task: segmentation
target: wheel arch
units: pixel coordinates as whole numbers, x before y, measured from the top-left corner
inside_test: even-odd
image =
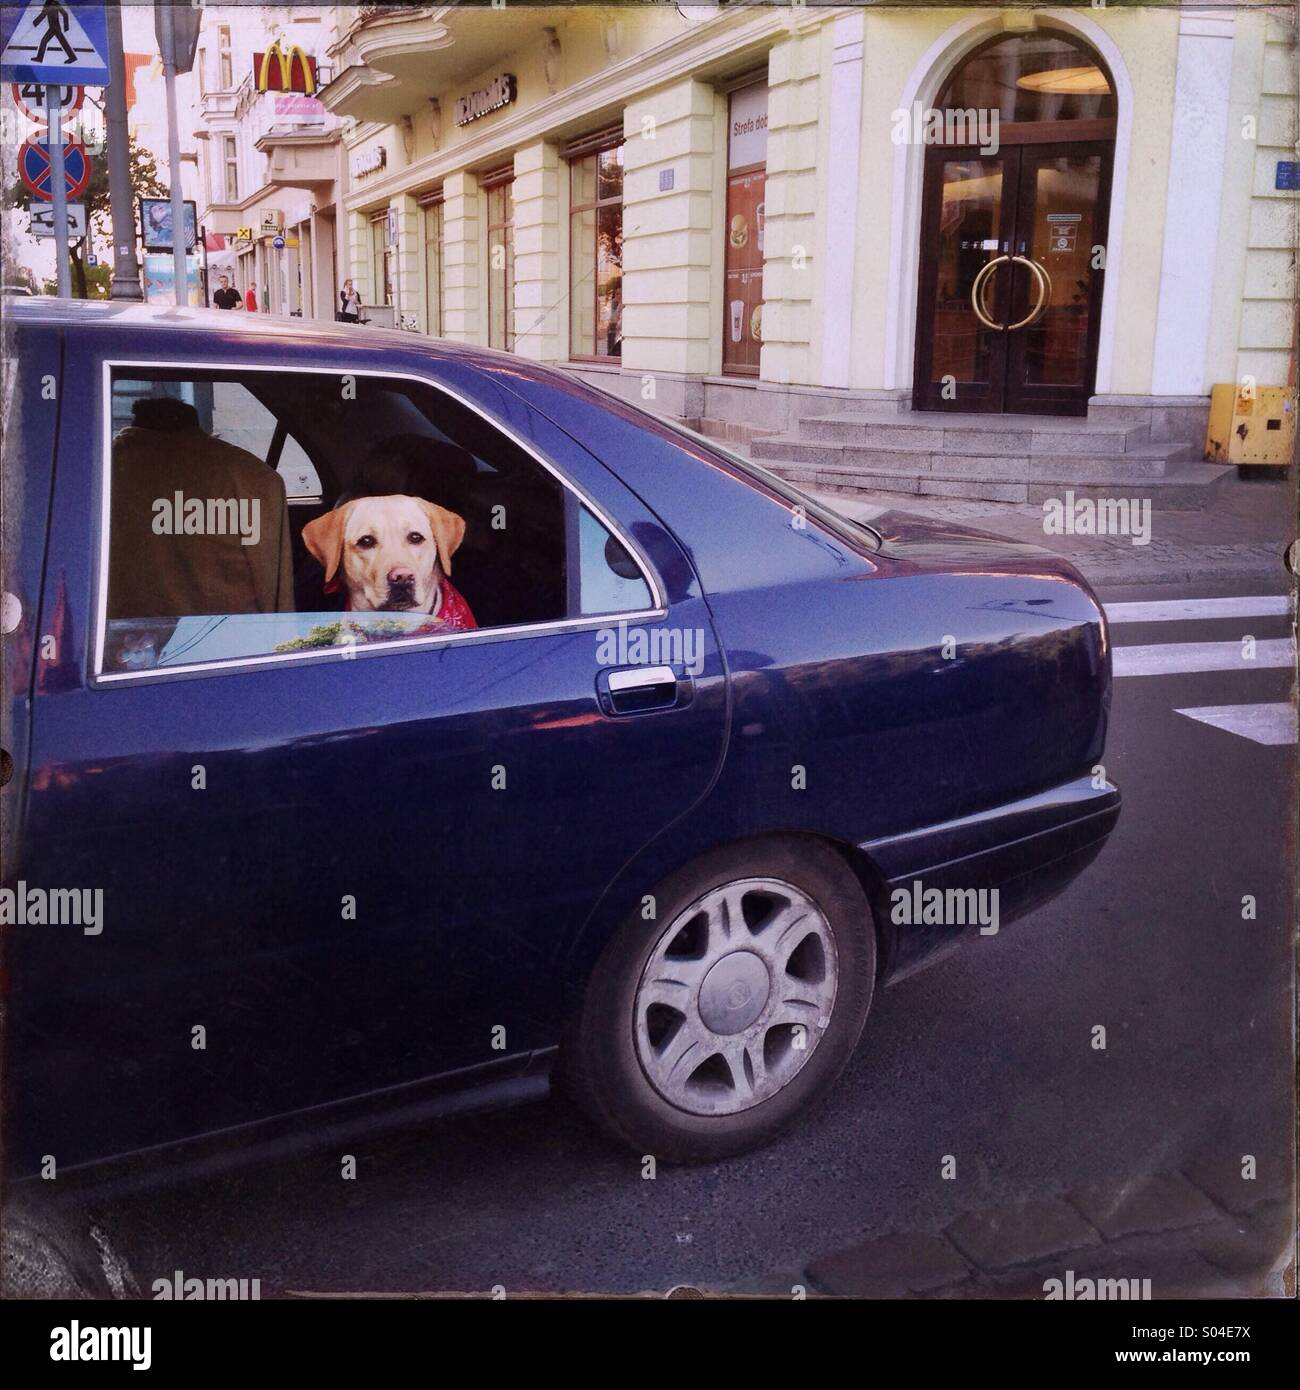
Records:
[[[711,855],[738,847],[755,847],[765,843],[816,842],[832,850],[852,873],[867,904],[876,941],[877,981],[890,973],[896,955],[897,935],[889,916],[887,882],[873,859],[853,843],[825,833],[794,828],[753,833],[694,847],[679,856],[644,852],[620,871],[580,929],[573,936],[560,963],[559,974],[563,1014],[568,1015],[578,1003],[592,970],[609,940],[644,897],[678,874],[683,874]]]

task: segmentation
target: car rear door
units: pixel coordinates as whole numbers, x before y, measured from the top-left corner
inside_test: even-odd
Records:
[[[652,610],[388,645],[140,670],[101,670],[112,363],[286,372],[285,346],[220,343],[190,332],[85,332],[70,344],[77,379],[97,387],[60,436],[51,535],[51,585],[41,624],[61,632],[57,672],[36,697],[33,721],[29,875],[103,891],[103,929],[94,937],[55,927],[21,936],[16,1042],[26,1048],[27,1148],[77,1158],[123,1151],[418,1081],[436,1073],[512,1064],[555,1041],[559,1026],[558,968],[566,947],[615,873],[708,792],[724,752],[725,676],[709,616],[688,561],[660,523],[602,466],[570,449],[562,475],[569,497],[613,525],[649,572]],[[431,375],[428,359],[295,344],[293,368],[351,375]],[[688,632],[693,672],[679,659],[658,687],[619,673],[657,650],[627,633]],[[546,467],[564,436],[512,397],[505,432]]]

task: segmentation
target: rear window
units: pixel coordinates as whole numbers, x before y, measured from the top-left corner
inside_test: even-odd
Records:
[[[669,436],[674,436],[693,453],[703,449],[746,481],[773,494],[814,521],[827,532],[854,548],[865,546],[875,552],[883,543],[883,536],[872,527],[833,510],[792,483],[778,476],[749,459],[730,450],[711,437],[702,434],[676,421],[634,405],[595,384],[584,380],[583,386],[615,403],[620,409],[634,411]]]
[[[670,423],[669,429],[688,438],[694,445],[703,447],[757,484],[775,493],[792,505],[800,507],[806,515],[847,543],[860,546],[865,539],[875,550],[883,543],[883,537],[873,528],[832,509],[798,487],[751,460],[728,449],[711,438],[680,424]]]

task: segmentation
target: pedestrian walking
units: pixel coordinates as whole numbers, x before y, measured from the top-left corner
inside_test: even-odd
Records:
[[[245,307],[248,312],[258,312],[257,284],[253,282],[249,284],[245,294]]]
[[[361,309],[361,302],[359,294],[356,290],[352,279],[347,279],[340,293],[340,308],[336,316],[339,322],[357,323],[360,319]]]

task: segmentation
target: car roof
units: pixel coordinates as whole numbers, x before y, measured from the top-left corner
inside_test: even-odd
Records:
[[[204,307],[188,307],[119,300],[87,300],[46,296],[18,296],[4,306],[4,317],[19,321],[35,321],[60,326],[137,327],[183,330],[219,331],[224,335],[279,338],[289,334],[302,340],[331,344],[386,341],[409,350],[430,343],[456,352],[464,346],[466,353],[489,355],[507,361],[516,361],[513,355],[397,330],[313,320],[290,319],[258,313],[239,313]]]
[[[426,352],[439,357],[454,357],[486,367],[519,371],[520,357],[497,349],[386,328],[377,328],[306,318],[281,318],[265,314],[236,313],[223,309],[178,309],[172,304],[149,304],[119,299],[57,299],[49,294],[8,298],[1,317],[10,322],[38,322],[60,328],[158,328],[167,331],[195,331],[221,334],[222,338],[288,339],[303,344],[336,347],[343,345],[400,347],[404,352]],[[550,373],[536,363],[538,378],[548,378]]]

